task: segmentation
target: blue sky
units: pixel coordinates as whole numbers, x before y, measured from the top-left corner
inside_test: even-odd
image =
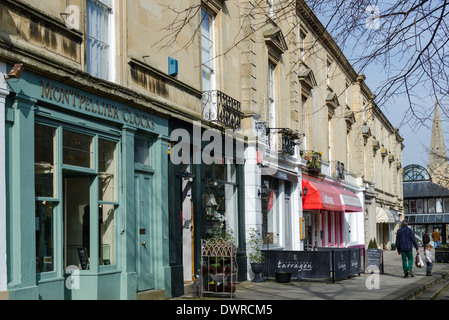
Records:
[[[418,123],[407,113],[409,104],[405,95],[396,97],[393,101],[386,102],[387,104],[379,106],[390,122],[393,126],[399,128],[400,135],[404,138],[403,144],[405,145],[402,155],[402,163],[403,167],[409,164],[420,164],[426,168],[429,156],[427,151],[430,146],[433,115],[428,119],[425,120],[424,124]],[[375,65],[371,65],[365,70],[366,82],[371,91],[375,92],[379,85],[388,78],[386,75],[379,72],[379,67]],[[430,108],[436,104],[434,99],[427,98],[426,101]],[[445,132],[446,142],[449,134]]]
[[[435,97],[429,95],[430,90],[426,89],[421,83],[415,90],[412,100],[421,106],[414,107],[418,117],[412,116],[409,107],[409,103],[406,94],[396,96],[383,104],[376,100],[380,108],[393,126],[399,128],[400,135],[404,138],[403,142],[405,146],[402,155],[402,166],[404,167],[409,164],[419,164],[427,168],[428,157],[428,148],[430,147],[433,116],[433,112],[435,104]],[[356,66],[354,67],[358,73],[363,73],[366,77],[366,82],[373,93],[377,92],[380,85],[388,79],[387,69],[394,72],[402,68],[404,64],[408,62],[408,58],[403,56],[404,52],[400,51],[396,56],[394,52],[391,61],[391,65],[386,66],[379,63],[373,63],[365,67],[364,71],[358,70]],[[346,47],[342,49],[348,60],[354,65],[354,62],[357,58],[357,54],[366,54],[366,46],[353,44],[351,47],[348,40]],[[446,147],[449,147],[449,140],[448,119],[447,115],[449,111],[444,107],[446,111],[440,109],[440,113],[443,121],[443,128],[445,139]],[[376,2],[380,7],[380,13],[382,13],[383,1]],[[322,22],[327,21],[325,17],[318,15]],[[387,0],[384,4],[391,5],[391,1]],[[353,43],[359,42],[355,39]],[[425,39],[419,39],[424,42]]]

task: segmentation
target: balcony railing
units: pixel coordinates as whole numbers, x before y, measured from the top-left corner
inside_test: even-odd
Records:
[[[240,102],[218,90],[213,90],[209,91],[203,91],[203,119],[211,121],[217,122],[227,127],[234,129],[241,129],[241,121],[243,113],[241,111],[241,106]]]
[[[276,155],[291,156],[295,156],[296,152],[296,146],[300,144],[299,137],[297,133],[290,129],[286,128],[266,128],[267,146],[266,150],[267,154]]]
[[[291,130],[286,129],[288,130],[283,130],[279,132],[282,134],[281,142],[282,140],[282,145],[281,152],[286,155],[294,156],[295,154],[295,148],[298,143],[297,143],[299,136]]]

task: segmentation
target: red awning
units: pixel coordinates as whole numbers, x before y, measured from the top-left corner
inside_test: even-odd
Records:
[[[302,188],[306,187],[308,189],[307,194],[303,201],[303,210],[320,210],[339,211],[343,210],[339,192],[329,184],[324,183],[305,179],[302,179]]]
[[[363,210],[362,206],[358,197],[354,193],[350,191],[337,186],[331,186],[340,193],[340,198],[342,205],[343,210],[347,211],[358,212],[362,212]]]
[[[359,198],[352,192],[336,185],[312,180],[302,179],[302,188],[307,187],[308,191],[306,196],[303,201],[303,210],[316,210],[343,211],[359,212],[363,211]]]

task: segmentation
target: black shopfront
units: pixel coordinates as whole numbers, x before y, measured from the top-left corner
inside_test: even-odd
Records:
[[[194,280],[200,273],[201,252],[201,239],[207,239],[216,235],[234,238],[237,249],[237,261],[239,268],[239,278],[246,278],[245,232],[244,227],[244,174],[243,157],[244,145],[242,140],[229,131],[201,127],[200,122],[190,123],[171,117],[169,124],[171,143],[168,160],[170,246],[170,264],[175,271],[176,283],[181,283]],[[221,150],[210,149],[212,138],[208,140],[212,131],[221,141]]]

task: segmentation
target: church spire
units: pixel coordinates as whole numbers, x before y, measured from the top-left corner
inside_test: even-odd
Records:
[[[448,165],[448,161],[446,149],[440,115],[438,99],[436,99],[433,122],[430,148],[429,157],[428,170],[432,177],[432,180],[437,184],[443,176],[447,173]]]

